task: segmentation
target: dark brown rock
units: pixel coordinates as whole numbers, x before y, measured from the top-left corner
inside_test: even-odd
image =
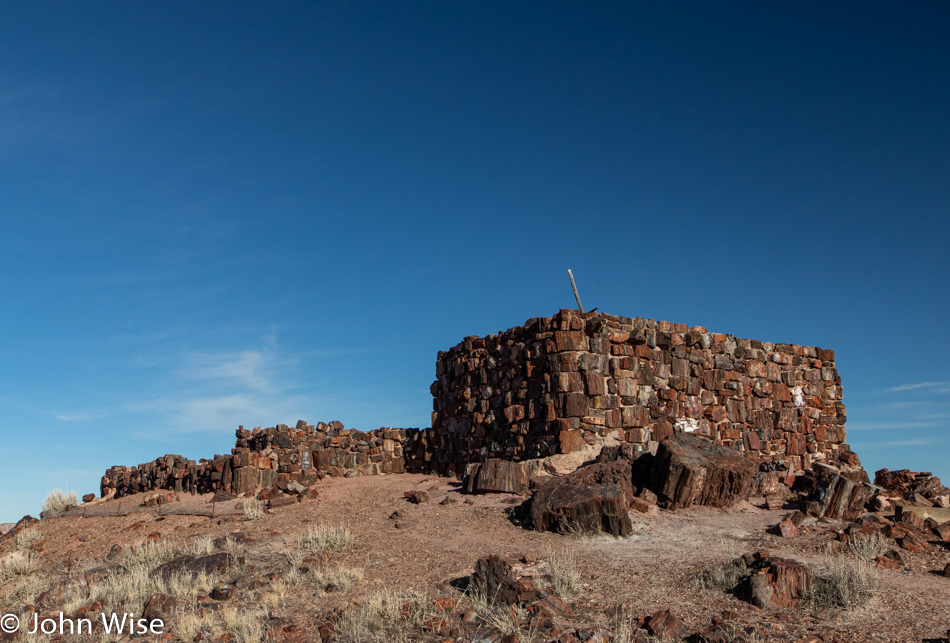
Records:
[[[687,629],[684,623],[669,609],[664,609],[656,612],[645,619],[645,629],[652,635],[660,638],[664,640],[678,640],[687,634]]]
[[[757,474],[757,467],[750,461],[727,447],[716,445],[693,434],[679,433],[661,442],[652,465],[650,487],[657,495],[660,505],[670,509],[684,508],[696,504],[718,507],[729,507],[748,497]]]
[[[927,550],[928,546],[928,543],[925,539],[913,532],[909,532],[898,540],[900,547],[910,552],[919,553]]]
[[[421,504],[429,502],[429,494],[425,491],[417,490],[415,491],[410,491],[404,492],[404,497],[408,499],[411,502],[417,504]]]
[[[83,578],[75,580],[66,580],[57,583],[47,590],[38,595],[35,600],[35,607],[40,610],[50,609],[59,606],[61,606],[75,596],[79,596],[87,593],[89,589],[88,582]]]
[[[781,536],[784,538],[795,538],[800,534],[797,525],[789,518],[787,517],[773,527],[773,533]]]
[[[161,620],[169,624],[178,610],[179,604],[177,599],[169,595],[160,593],[153,595],[146,600],[143,611],[142,617],[150,621],[156,619]]]
[[[630,461],[620,461],[596,463],[581,467],[561,480],[573,484],[586,485],[615,484],[620,488],[626,504],[630,505],[635,497],[632,481],[632,467]]]
[[[222,574],[228,570],[233,562],[233,557],[228,552],[220,552],[199,557],[187,555],[179,557],[159,566],[152,571],[153,575],[170,576],[176,574],[187,574],[196,575],[202,572],[209,574]]]
[[[531,516],[535,528],[540,531],[553,531],[563,533],[591,531],[600,531],[616,536],[628,536],[633,532],[623,491],[615,484],[578,485],[555,480],[536,492],[531,504]]]
[[[807,567],[803,564],[792,560],[777,558],[773,558],[762,556],[754,565],[754,570],[750,578],[750,596],[752,604],[767,609],[775,609],[796,607],[807,592],[811,576]]]
[[[537,583],[543,579],[542,569],[538,563],[525,563],[518,559],[493,554],[478,560],[470,580],[470,586],[481,596],[497,605],[522,605],[536,600],[548,594],[537,587]]]
[[[521,494],[527,492],[529,485],[529,478],[527,468],[521,463],[508,461],[496,458],[491,458],[475,465],[467,480],[466,493],[514,493]]]
[[[232,492],[238,495],[243,494],[248,494],[257,490],[261,483],[260,468],[247,466],[249,467],[241,467],[234,469],[233,473]]]
[[[865,511],[865,506],[875,493],[875,488],[865,483],[853,480],[846,476],[837,468],[817,462],[811,471],[806,472],[800,485],[805,487],[807,502],[802,504],[805,512],[816,517],[825,517],[837,520],[853,520]]]
[[[1,535],[0,536],[0,545],[12,540],[22,531],[40,522],[39,520],[29,515],[27,515],[22,518],[10,529]]]
[[[906,524],[919,531],[924,529],[924,520],[918,513],[911,511],[904,511],[902,506],[898,506],[896,509],[896,522]]]

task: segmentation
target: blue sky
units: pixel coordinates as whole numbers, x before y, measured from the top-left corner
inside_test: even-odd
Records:
[[[946,342],[950,172],[950,6],[943,2],[861,3],[632,3],[289,2],[17,3],[0,6],[0,424],[4,465],[0,470],[0,523],[37,511],[47,492],[57,487],[93,492],[107,466],[143,462],[170,452],[197,458],[230,451],[235,427],[337,419],[355,428],[428,426],[435,355],[470,334],[485,335],[574,304],[564,270],[573,268],[585,306],[612,313],[696,324],[738,336],[835,348],[849,415],[849,440],[868,468],[912,468],[950,477],[950,342]]]

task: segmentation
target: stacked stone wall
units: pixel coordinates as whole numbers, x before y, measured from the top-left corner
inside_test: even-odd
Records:
[[[591,445],[619,443],[634,454],[656,450],[659,441],[677,432],[692,432],[743,453],[765,470],[788,476],[822,462],[857,471],[861,463],[845,441],[845,409],[833,350],[745,339],[669,322],[563,310],[550,318],[535,318],[518,327],[487,337],[472,336],[437,356],[431,430],[381,428],[367,433],[346,428],[338,422],[239,430],[231,454],[197,462],[171,454],[137,467],[111,467],[101,479],[101,494],[120,496],[155,490],[246,493],[269,486],[284,489],[296,482],[307,487],[320,477],[419,472],[461,475],[468,465],[491,458],[518,461],[580,451]]]
[[[308,424],[300,420],[295,427],[281,426],[248,430],[242,427],[237,430],[235,446],[230,455],[216,455],[213,459],[196,462],[177,455],[168,455],[135,467],[115,466],[106,471],[100,485],[102,496],[120,497],[142,492],[158,490],[198,493],[224,491],[239,494],[269,487],[286,489],[293,481],[307,487],[324,476],[342,476],[371,475],[419,470],[417,463],[424,459],[413,455],[407,458],[409,450],[417,449],[419,430],[386,428],[365,432],[346,428],[339,422]]]
[[[434,399],[431,431],[421,436],[432,467],[442,473],[459,473],[467,463],[493,458],[521,460],[580,450],[586,445],[619,440],[638,450],[655,450],[657,443],[677,431],[695,432],[745,454],[765,468],[792,474],[820,461],[857,469],[861,465],[846,443],[841,383],[832,350],[738,338],[671,322],[562,310],[552,318],[533,318],[521,326],[487,337],[470,337],[437,357],[437,379],[430,388]]]

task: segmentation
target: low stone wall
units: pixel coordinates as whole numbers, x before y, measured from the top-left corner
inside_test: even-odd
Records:
[[[386,428],[365,432],[345,428],[341,422],[321,423],[312,426],[300,420],[294,428],[283,425],[263,429],[259,427],[252,430],[238,429],[236,443],[230,455],[216,455],[213,459],[196,462],[177,455],[168,455],[136,467],[114,466],[107,470],[100,483],[102,498],[111,495],[118,498],[136,493],[158,490],[198,493],[225,491],[237,494],[247,493],[261,488],[274,487],[285,489],[294,482],[307,487],[323,476],[371,475],[420,470],[418,463],[425,459],[418,456],[419,429]],[[407,448],[417,454],[407,461]]]
[[[518,327],[487,337],[471,337],[438,356],[431,433],[421,436],[434,468],[442,473],[458,474],[466,464],[491,458],[520,460],[576,451],[587,445],[617,440],[653,452],[659,441],[675,432],[693,432],[740,451],[765,467],[790,474],[822,461],[857,469],[861,464],[845,442],[845,412],[840,381],[832,350],[738,338],[672,322],[563,310],[551,318],[535,318]]]

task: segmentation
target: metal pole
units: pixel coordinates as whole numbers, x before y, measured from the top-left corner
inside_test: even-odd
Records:
[[[581,313],[585,313],[578,293],[573,275],[571,269],[567,270],[569,276],[574,295],[579,309]]]

